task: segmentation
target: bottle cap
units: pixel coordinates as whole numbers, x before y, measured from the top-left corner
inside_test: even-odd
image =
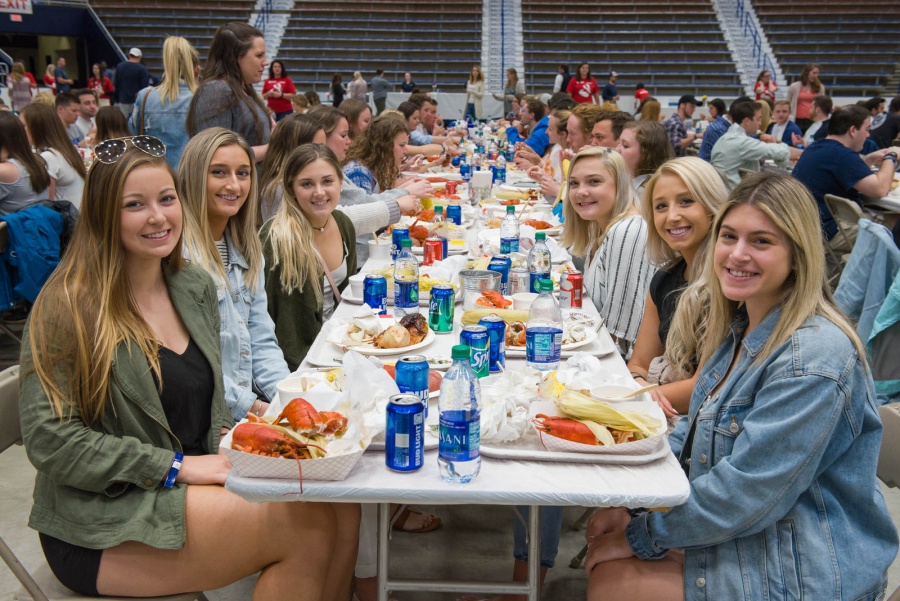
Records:
[[[401,240],[401,248],[411,248],[412,244],[411,239],[409,238],[404,238],[402,239]]]
[[[443,206],[434,206],[433,209],[434,207],[435,214],[442,213],[443,211]]]
[[[515,206],[511,205],[507,205],[506,210],[507,213],[514,213],[515,211]]]
[[[535,237],[536,240],[546,240],[546,232],[538,231],[540,232],[536,232]]]
[[[552,292],[553,288],[553,284],[552,280],[548,278],[540,279],[538,286],[540,292]]]
[[[451,359],[470,359],[470,347],[466,345],[453,345],[451,352]]]

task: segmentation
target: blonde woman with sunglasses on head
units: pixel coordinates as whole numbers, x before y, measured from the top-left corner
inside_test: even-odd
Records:
[[[83,595],[156,596],[219,588],[260,571],[253,599],[280,600],[288,589],[295,600],[346,599],[355,556],[359,506],[298,503],[250,504],[222,487],[231,467],[226,457],[217,453],[220,437],[234,422],[225,407],[219,345],[219,317],[215,285],[205,270],[182,259],[182,213],[172,171],[164,159],[165,147],[157,138],[141,137],[98,144],[97,159],[88,174],[81,213],[68,252],[37,298],[25,331],[21,358],[20,415],[25,450],[37,470],[30,526],[39,531],[45,556],[56,577],[67,587]]]

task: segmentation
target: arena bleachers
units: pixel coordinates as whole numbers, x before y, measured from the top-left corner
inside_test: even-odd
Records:
[[[255,2],[251,0],[193,0],[188,3],[177,0],[148,0],[139,4],[120,0],[91,0],[91,6],[126,54],[129,48],[136,47],[142,49],[144,62],[151,73],[158,77],[162,75],[162,45],[166,37],[172,35],[182,36],[191,42],[201,55],[201,59],[205,59],[212,36],[218,26],[230,21],[247,22]]]
[[[341,73],[345,85],[349,82],[354,71],[359,70],[368,81],[378,68],[385,69],[385,77],[399,86],[405,72],[410,72],[415,82],[425,90],[435,84],[445,92],[462,92],[472,65],[481,63],[482,15],[482,0],[440,0],[428,4],[383,0],[349,0],[338,2],[327,0],[301,0],[296,2],[278,54],[298,88],[327,92],[334,73]]]
[[[538,0],[522,0],[522,7],[526,84],[531,92],[550,91],[560,63],[568,64],[574,75],[579,63],[587,61],[601,87],[609,70],[619,72],[619,91],[623,98],[630,95],[636,82],[643,81],[652,95],[679,95],[685,93],[716,95],[738,95],[742,93],[741,82],[717,19],[715,11],[709,0],[687,2],[677,1],[662,3],[640,1],[630,2],[596,0],[567,6],[565,10]]]
[[[820,78],[830,96],[872,96],[884,93],[892,95],[895,90],[884,90],[885,84],[896,68],[898,43],[897,34],[900,29],[900,3],[861,4],[842,0],[794,0],[788,3],[781,0],[753,0],[753,6],[789,83],[795,81],[806,64],[812,61],[820,66]]]

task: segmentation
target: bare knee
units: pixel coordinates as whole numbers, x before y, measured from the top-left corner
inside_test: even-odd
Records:
[[[668,559],[656,561],[645,561],[635,558],[599,563],[589,575],[587,595],[587,601],[617,601],[622,599],[664,601],[677,601],[683,599],[683,567],[679,562]]]

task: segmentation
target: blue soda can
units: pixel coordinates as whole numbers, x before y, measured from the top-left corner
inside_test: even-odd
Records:
[[[424,433],[425,411],[426,406],[417,395],[402,393],[390,397],[386,412],[385,462],[387,467],[393,471],[408,472],[415,471],[421,468],[424,462]]]
[[[490,261],[487,268],[488,270],[500,273],[501,275],[500,293],[507,296],[510,295],[509,286],[509,278],[511,266],[511,258],[507,255],[495,255]]]
[[[405,227],[393,227],[392,232],[391,259],[396,260],[401,250],[401,240],[410,237],[409,229]]]
[[[429,327],[436,333],[450,333],[453,329],[453,325],[455,302],[455,289],[450,284],[434,284],[431,290],[431,294],[429,304]]]
[[[464,327],[460,334],[460,344],[465,345],[470,347],[470,363],[473,370],[479,378],[488,376],[490,369],[489,363],[490,347],[490,338],[487,329],[484,325],[469,325]]]
[[[489,372],[500,372],[505,366],[506,334],[506,324],[502,317],[493,314],[484,316],[479,320],[478,325],[486,326],[489,337]]]
[[[426,418],[428,414],[429,380],[429,368],[426,357],[422,355],[402,356],[397,362],[395,368],[395,380],[401,393],[415,394],[425,405],[424,413]]]
[[[463,179],[463,180],[468,182],[471,178],[472,166],[465,162],[461,162],[459,166],[460,171],[460,175]]]
[[[447,221],[451,222],[458,226],[461,225],[462,219],[462,213],[460,205],[455,205],[451,204],[446,207],[446,217]]]
[[[378,310],[378,315],[383,315],[387,314],[387,281],[385,277],[381,275],[373,275],[369,274],[364,279],[364,291],[363,302],[373,308]]]

